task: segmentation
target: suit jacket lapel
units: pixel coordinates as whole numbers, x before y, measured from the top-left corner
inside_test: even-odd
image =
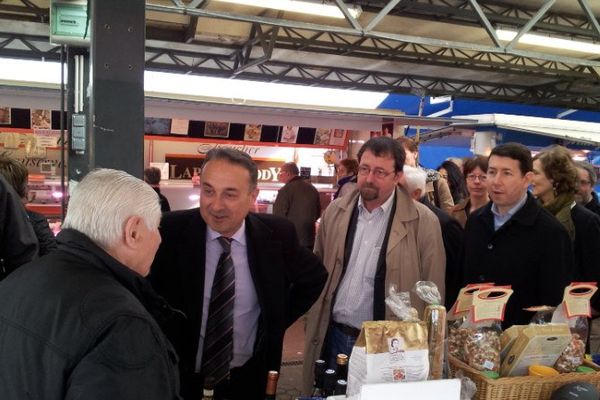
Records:
[[[178,258],[179,263],[178,270],[181,271],[181,278],[184,286],[185,306],[185,312],[191,324],[193,333],[192,342],[193,350],[192,359],[195,359],[198,347],[200,332],[204,293],[206,238],[206,225],[199,212],[189,221],[182,235],[183,239],[178,246],[180,255]]]
[[[278,245],[278,241],[272,240],[272,231],[263,223],[257,218],[250,213],[246,219],[246,234],[248,261],[249,267],[257,295],[261,310],[265,310],[266,303],[265,300],[265,289],[263,279],[259,278],[269,274],[268,270],[275,258],[276,253],[274,248]]]

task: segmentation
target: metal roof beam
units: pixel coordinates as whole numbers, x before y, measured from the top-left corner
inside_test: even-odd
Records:
[[[390,0],[379,12],[377,15],[375,15],[365,28],[364,31],[367,32],[371,31],[384,17],[388,15],[391,10],[402,1],[406,0]]]
[[[383,32],[365,32],[356,29],[302,22],[259,16],[252,16],[232,13],[203,10],[195,10],[152,4],[147,4],[146,9],[151,11],[208,17],[220,19],[262,24],[306,30],[321,32],[329,32],[357,36],[363,36],[438,47],[471,50],[494,53],[503,53],[544,60],[562,62],[569,64],[592,66],[600,66],[600,61],[593,61],[581,58],[568,57],[536,52],[516,50],[456,41],[452,41]],[[549,3],[555,1],[549,0]]]
[[[587,17],[588,18],[590,23],[595,31],[595,34],[596,38],[600,38],[600,25],[591,8],[587,0],[578,0]]]
[[[508,45],[506,45],[505,49],[510,51],[518,42],[521,37],[531,30],[531,29],[544,15],[554,4],[557,0],[547,0],[544,4],[532,18],[519,30],[517,34]]]

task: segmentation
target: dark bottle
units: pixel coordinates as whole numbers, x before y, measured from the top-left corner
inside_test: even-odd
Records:
[[[268,374],[267,378],[267,382],[265,394],[265,400],[275,400],[276,398],[278,378],[279,378],[279,372],[277,371],[269,371]]]
[[[324,375],[326,367],[326,362],[320,359],[315,361],[314,370],[314,381],[312,397],[322,397],[323,393],[323,385]]]
[[[347,381],[348,371],[348,356],[345,354],[338,354],[336,358],[336,362],[337,378],[339,380],[343,380]]]
[[[340,380],[337,380],[334,393],[336,396],[341,395],[346,395],[347,383],[347,381],[342,379],[338,379]]]
[[[336,371],[332,369],[328,369],[325,371],[324,378],[324,396],[322,397],[332,396],[334,393],[336,381]]]
[[[211,377],[206,377],[204,380],[202,400],[213,400],[214,396],[214,379]]]

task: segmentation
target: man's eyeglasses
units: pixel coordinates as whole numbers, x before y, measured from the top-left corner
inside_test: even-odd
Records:
[[[585,180],[579,180],[579,185],[582,186],[590,185],[591,183],[591,181]]]
[[[358,167],[358,174],[363,176],[367,176],[372,172],[375,177],[379,179],[382,179],[393,173],[394,173],[394,171],[390,172],[388,172],[382,169],[378,168],[371,170],[371,168],[363,165]]]
[[[474,181],[478,180],[483,183],[485,183],[487,178],[487,176],[485,175],[478,175],[470,174],[468,175],[467,176],[467,180],[471,182],[476,182]]]

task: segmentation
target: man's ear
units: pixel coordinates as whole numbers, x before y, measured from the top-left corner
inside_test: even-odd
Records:
[[[137,247],[137,245],[140,233],[139,231],[139,227],[142,222],[141,218],[138,216],[131,216],[126,220],[124,232],[124,243],[129,247]]]
[[[422,195],[422,189],[420,188],[416,188],[418,189],[415,189],[412,196],[414,200],[419,201],[421,199]]]

